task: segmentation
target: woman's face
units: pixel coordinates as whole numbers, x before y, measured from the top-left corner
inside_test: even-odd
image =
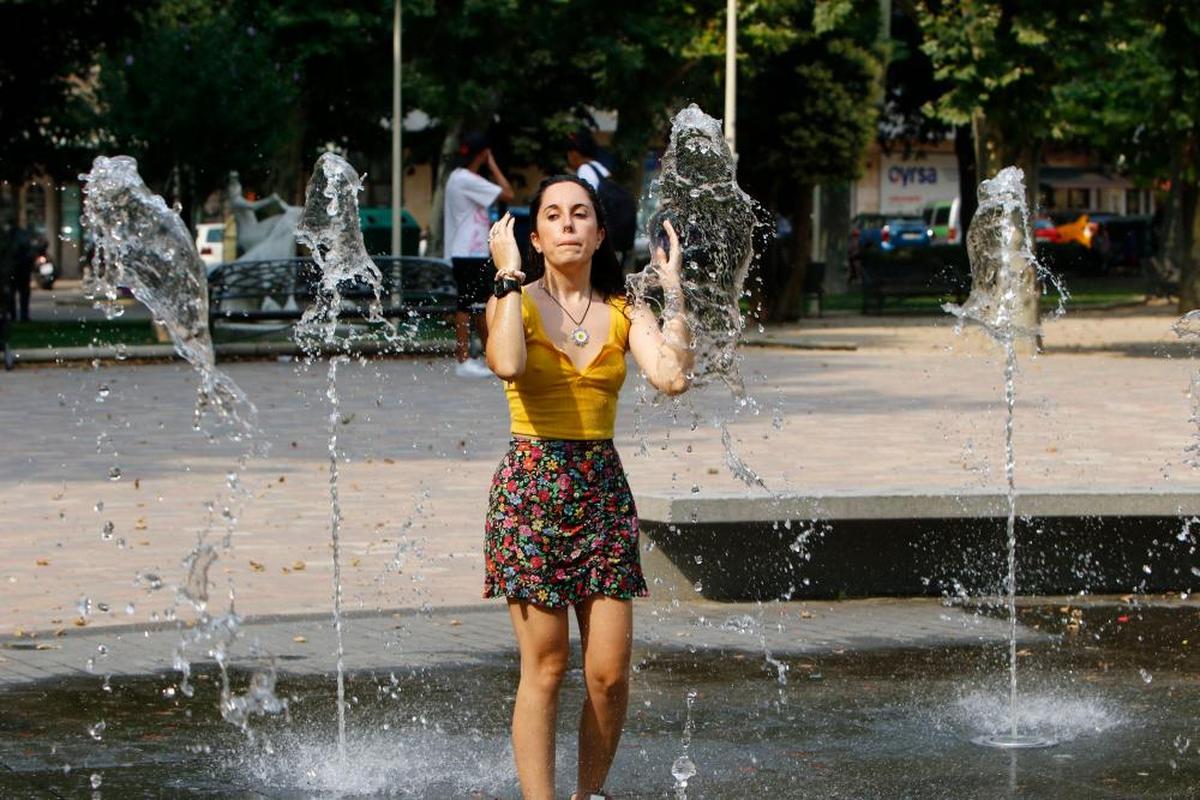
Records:
[[[599,226],[594,207],[586,189],[573,182],[565,181],[550,185],[544,190],[531,241],[536,250],[543,254],[548,263],[558,265],[589,261],[603,239],[604,233]]]

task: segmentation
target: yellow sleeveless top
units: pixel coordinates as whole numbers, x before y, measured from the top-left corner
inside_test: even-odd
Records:
[[[550,342],[542,325],[539,310],[527,291],[521,299],[522,317],[527,351],[525,371],[518,379],[504,384],[510,409],[512,434],[535,438],[578,440],[613,439],[618,395],[626,375],[625,354],[627,350],[630,325],[624,297],[612,297],[607,302],[610,319],[608,337],[590,364],[579,371],[567,354]]]

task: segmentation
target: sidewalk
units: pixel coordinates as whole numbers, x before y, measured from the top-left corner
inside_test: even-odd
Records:
[[[0,376],[0,419],[10,460],[0,474],[0,634],[152,623],[172,606],[172,588],[186,577],[180,562],[201,535],[220,543],[228,473],[236,471],[242,445],[209,441],[191,428],[196,379],[185,363],[80,363],[70,368],[25,367]],[[814,493],[859,490],[956,494],[1002,491],[1004,404],[1000,354],[976,334],[956,336],[948,319],[845,318],[766,331],[771,338],[840,338],[858,349],[831,351],[746,347],[742,372],[759,411],[733,415],[729,392],[717,385],[688,394],[679,408],[640,400],[634,375],[622,397],[617,440],[635,493],[725,494],[749,491],[728,472],[713,418],[725,415],[737,453],[776,491]],[[488,482],[506,444],[507,409],[498,382],[454,378],[450,359],[439,356],[345,363],[338,372],[341,409],[337,424],[346,607],[359,610],[480,605],[482,528]],[[1169,308],[1150,308],[1137,313],[1078,315],[1048,325],[1046,356],[1023,359],[1015,385],[1018,490],[1197,492],[1200,479],[1181,459],[1195,432],[1187,392],[1196,366],[1178,355]],[[209,572],[216,606],[233,582],[242,614],[326,615],[330,607],[328,404],[325,367],[288,361],[245,361],[221,365],[257,405],[267,457],[249,459],[239,479],[250,497],[229,507],[237,521],[231,550]],[[653,604],[671,601],[651,575]],[[86,618],[77,609],[83,597],[91,602]]]

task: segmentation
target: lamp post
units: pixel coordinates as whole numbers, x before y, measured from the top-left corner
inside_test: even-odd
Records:
[[[391,219],[391,255],[395,257],[401,255],[402,189],[403,180],[401,138],[403,125],[401,103],[401,0],[395,0],[394,7],[393,34],[393,79],[392,110]]]
[[[736,164],[737,153],[736,148],[736,83],[737,79],[736,64],[737,0],[727,0],[726,17],[725,85],[724,136]]]

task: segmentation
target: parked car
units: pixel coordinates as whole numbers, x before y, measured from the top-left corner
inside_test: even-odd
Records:
[[[224,223],[202,223],[197,225],[196,236],[196,246],[200,256],[209,271],[224,261],[223,253],[224,249]]]
[[[1072,213],[1065,217],[1058,217],[1056,229],[1059,234],[1059,241],[1064,243],[1073,242],[1088,248],[1092,247],[1093,241],[1099,229],[1099,224],[1093,221],[1088,214],[1076,214]]]
[[[951,199],[931,201],[923,210],[922,217],[926,226],[931,232],[931,239],[938,244],[959,244],[963,235],[960,222],[960,201],[958,197]]]
[[[1034,237],[1037,242],[1054,243],[1060,243],[1062,240],[1062,235],[1055,224],[1053,220],[1047,217],[1039,217],[1034,219],[1033,224]]]
[[[874,213],[861,213],[852,218],[850,235],[851,243],[851,250],[860,250],[872,246],[878,246],[880,242],[880,233],[887,220],[886,215]]]
[[[932,232],[921,217],[890,217],[879,231],[881,249],[886,250],[908,247],[919,247],[930,246],[932,239]]]

